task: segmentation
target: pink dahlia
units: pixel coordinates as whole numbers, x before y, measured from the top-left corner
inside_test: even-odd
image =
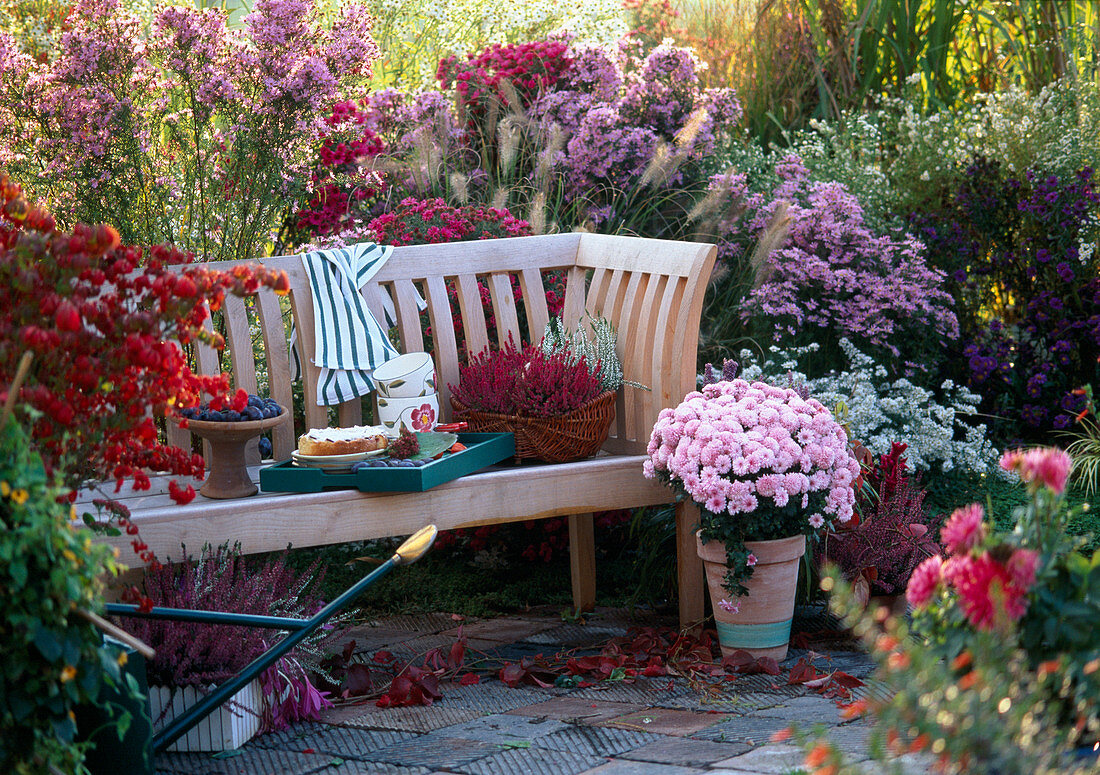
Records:
[[[911,575],[906,592],[906,598],[909,603],[918,608],[927,605],[943,581],[943,562],[941,557],[937,555],[926,559],[915,569]]]
[[[960,607],[971,624],[978,629],[991,629],[999,618],[1000,610],[1012,621],[1018,620],[1026,611],[1028,602],[1026,596],[1029,586],[1021,585],[1007,567],[991,557],[987,551],[976,557],[958,557],[951,560],[958,563],[957,572],[950,573],[950,579],[958,594]]]
[[[956,510],[947,521],[941,531],[941,538],[948,553],[953,554],[963,554],[978,545],[985,538],[985,527],[983,523],[984,509],[980,504],[974,503]]]
[[[1072,467],[1072,458],[1065,452],[1056,448],[1035,448],[1027,450],[1016,450],[1006,451],[999,462],[1003,469],[1017,472],[1022,480],[1028,484],[1038,483],[1059,494],[1064,492],[1069,473]]]

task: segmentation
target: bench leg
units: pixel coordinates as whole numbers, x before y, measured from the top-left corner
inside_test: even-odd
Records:
[[[572,588],[574,608],[579,611],[592,611],[595,605],[595,571],[594,522],[592,513],[568,515],[569,543]]]
[[[704,579],[702,562],[697,553],[696,546],[695,532],[699,519],[699,510],[692,502],[680,501],[675,508],[677,560],[677,573],[680,628],[692,627],[700,624],[704,617]]]

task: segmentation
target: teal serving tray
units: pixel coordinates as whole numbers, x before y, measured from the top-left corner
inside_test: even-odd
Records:
[[[514,437],[512,433],[458,433],[458,440],[468,448],[456,453],[449,453],[420,467],[365,467],[355,472],[331,474],[317,468],[299,467],[290,459],[260,470],[260,490],[267,492],[317,492],[334,489],[357,489],[364,492],[412,492],[425,491],[445,482],[470,474],[514,456],[515,452]]]

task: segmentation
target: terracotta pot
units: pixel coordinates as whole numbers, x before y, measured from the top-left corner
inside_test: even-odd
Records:
[[[778,661],[786,657],[796,593],[800,559],[805,552],[805,536],[801,535],[777,540],[745,542],[745,547],[758,558],[752,577],[745,582],[749,595],[735,598],[722,586],[727,570],[725,545],[714,540],[704,545],[697,531],[697,553],[703,561],[720,643],[724,656],[743,649],[756,657],[772,657]],[[723,610],[718,602],[724,599],[740,603],[739,612],[733,613]]]

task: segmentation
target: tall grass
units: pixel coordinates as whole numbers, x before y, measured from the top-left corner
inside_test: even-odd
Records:
[[[978,95],[1017,86],[1033,93],[1060,78],[1092,78],[1100,60],[1100,4],[1092,0],[814,0],[678,0],[668,25],[677,41],[693,46],[708,65],[708,85],[736,87],[745,108],[745,122],[751,133],[766,142],[782,138],[788,130],[805,126],[811,118],[832,118],[879,105],[884,97],[914,97],[922,110],[958,107]]]

